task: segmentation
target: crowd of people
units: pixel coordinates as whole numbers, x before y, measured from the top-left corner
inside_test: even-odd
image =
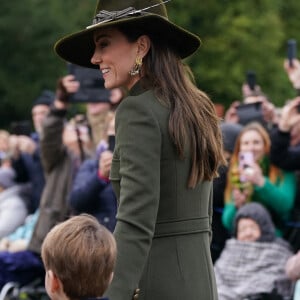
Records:
[[[46,276],[46,289],[51,300],[93,299],[105,296],[112,300],[139,299],[241,300],[252,299],[300,300],[300,195],[299,191],[300,121],[300,97],[287,101],[283,107],[277,109],[258,84],[251,88],[246,82],[241,89],[242,101],[234,101],[223,116],[218,116],[213,103],[206,94],[197,88],[191,79],[191,72],[181,61],[196,51],[200,44],[199,37],[168,21],[165,5],[160,1],[153,1],[153,6],[146,5],[146,1],[137,2],[138,7],[128,7],[115,1],[98,1],[92,26],[59,40],[55,47],[57,54],[67,61],[88,68],[100,68],[103,78],[103,85],[99,87],[98,99],[84,103],[85,113],[70,116],[71,98],[80,88],[81,84],[72,73],[59,78],[54,92],[45,89],[33,103],[31,111],[34,131],[29,135],[0,130],[0,289],[11,281],[23,286]],[[300,61],[294,58],[292,65],[285,60],[283,68],[296,92],[300,92]]]
[[[59,78],[55,93],[45,89],[33,103],[31,112],[34,130],[29,136],[24,134],[12,134],[8,131],[2,130],[0,136],[1,151],[0,184],[1,189],[0,196],[0,285],[1,289],[7,282],[17,282],[21,285],[29,283],[35,279],[43,277],[44,269],[40,256],[42,243],[45,237],[52,227],[72,216],[86,213],[93,216],[112,233],[115,226],[117,205],[116,198],[111,186],[109,178],[113,149],[109,149],[109,136],[114,136],[115,132],[114,124],[115,104],[121,100],[122,94],[121,90],[111,102],[111,93],[107,93],[103,86],[99,88],[98,96],[103,94],[103,98],[95,99],[95,102],[85,104],[87,113],[68,117],[68,110],[72,104],[69,100],[72,94],[76,93],[80,84],[71,74]],[[90,115],[93,119],[92,123],[88,121]],[[97,134],[93,135],[95,129]]]
[[[226,112],[220,125],[223,135],[223,148],[228,164],[220,169],[220,176],[214,180],[214,199],[213,238],[211,246],[212,258],[214,262],[218,290],[220,299],[299,299],[298,269],[300,244],[299,191],[299,170],[300,140],[299,127],[300,123],[299,104],[300,65],[298,59],[294,59],[292,65],[286,60],[283,67],[291,82],[291,89],[295,89],[295,98],[287,101],[283,106],[277,109],[257,85],[252,91],[246,83],[242,88],[243,102],[233,102]],[[254,113],[249,111],[247,121],[244,114],[240,114],[239,109],[240,104],[244,110],[248,103],[254,103],[261,108]],[[250,223],[240,227],[245,229],[245,239],[238,235],[241,215]],[[268,239],[262,236],[267,227],[272,228],[272,238]],[[256,226],[251,220],[257,222]],[[271,256],[274,260],[270,261]]]

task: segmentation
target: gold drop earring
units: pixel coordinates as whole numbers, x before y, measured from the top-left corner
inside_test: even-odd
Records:
[[[142,58],[138,57],[136,57],[135,63],[133,67],[129,72],[130,75],[132,76],[139,75],[141,71],[142,65],[143,61],[142,63]]]

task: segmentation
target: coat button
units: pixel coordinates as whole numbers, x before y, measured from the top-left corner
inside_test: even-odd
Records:
[[[133,300],[137,300],[139,297],[140,289],[138,288],[137,287],[134,291]]]

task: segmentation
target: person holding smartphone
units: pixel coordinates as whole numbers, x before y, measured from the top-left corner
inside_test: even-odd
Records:
[[[105,88],[102,77],[98,75],[99,77],[98,86],[92,88],[93,92],[89,92],[89,89],[82,87],[81,89],[82,84],[94,80],[94,75],[88,72],[90,69],[78,66],[76,66],[76,69],[83,70],[84,75],[93,77],[84,78],[83,74],[79,79],[73,74],[69,74],[60,78],[59,77],[57,93],[59,99],[64,99],[69,102],[86,104],[86,116],[91,129],[92,138],[95,148],[96,148],[99,141],[105,138],[105,125],[106,127],[105,121],[109,113],[117,107],[124,95],[122,89],[118,88],[111,89],[109,90]],[[84,83],[80,82],[81,79]],[[84,93],[90,93],[87,95]],[[73,66],[72,64],[67,64]]]
[[[271,159],[274,164],[284,169],[295,171],[300,169],[300,96],[300,62],[296,57],[296,42],[293,40],[288,40],[288,56],[284,61],[283,67],[294,89],[297,91],[298,97],[288,102],[282,107],[278,125],[277,127],[273,129],[271,136],[272,141],[271,154]]]
[[[299,185],[300,179],[299,175],[300,165],[300,115],[299,111],[300,101],[300,97],[296,97],[296,98],[284,105],[281,111],[281,115],[277,127],[272,130],[271,135],[271,142],[272,140],[270,155],[271,162],[278,167],[291,172],[295,172],[298,182],[294,206],[290,218],[288,226],[286,228],[285,237],[293,247],[295,251],[300,249],[300,232],[299,228],[300,216],[300,192]]]
[[[291,39],[287,41],[287,56],[285,60],[284,61],[284,68],[294,88],[297,92],[298,96],[300,95],[300,63],[298,59],[297,58],[297,41],[293,39]]]
[[[284,105],[281,111],[281,115],[277,127],[273,130],[271,134],[271,138],[272,142],[270,155],[273,163],[282,168],[291,171],[295,171],[300,169],[300,115],[299,111],[300,103],[300,97],[296,97],[296,98]]]
[[[256,82],[255,72],[247,72],[247,78],[246,82],[242,85],[242,91],[243,101],[233,101],[225,113],[225,117],[224,118],[226,122],[237,123],[243,125],[247,125],[248,123],[256,121],[260,123],[269,130],[271,129],[276,121],[275,106],[262,91],[260,86]]]
[[[289,217],[294,201],[296,189],[296,180],[294,172],[287,172],[280,169],[271,163],[269,155],[271,144],[270,138],[268,133],[264,127],[258,123],[254,122],[249,124],[243,128],[236,141],[235,148],[229,164],[229,170],[227,174],[227,182],[225,190],[225,204],[222,219],[224,225],[228,230],[232,229],[233,221],[237,210],[248,202],[258,202],[264,205],[269,211],[277,228],[277,234],[281,236],[284,223]]]
[[[116,198],[111,185],[109,178],[112,162],[114,147],[115,125],[115,113],[111,111],[106,117],[104,129],[105,135],[98,145],[96,152],[96,157],[85,160],[79,169],[74,180],[71,193],[69,199],[71,208],[72,208],[75,214],[86,213],[90,214],[97,218],[99,222],[111,231],[115,229],[117,206]]]
[[[299,110],[300,104],[300,61],[295,57],[293,57],[291,63],[288,58],[284,60],[284,68],[295,90],[297,90],[298,97],[297,97],[283,106],[279,123],[277,128],[274,129],[271,136],[272,140],[271,155],[272,162],[278,166],[286,170],[295,171],[298,176],[298,183],[299,179],[300,162],[300,114]],[[286,234],[286,238],[293,247],[295,253],[288,261],[286,265],[286,272],[289,278],[296,282],[294,295],[293,299],[298,300],[300,299],[300,231],[298,226],[300,219],[300,195],[299,184],[293,211],[291,218],[291,222],[295,226],[290,226]]]

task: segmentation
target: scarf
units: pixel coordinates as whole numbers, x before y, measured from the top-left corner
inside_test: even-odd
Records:
[[[287,244],[283,242],[242,242],[235,239],[229,239],[226,243],[225,247],[221,254],[220,258],[215,262],[215,272],[218,291],[219,296],[219,300],[241,300],[248,295],[263,293],[269,293],[275,288],[280,295],[285,296],[291,296],[292,292],[292,283],[285,274],[285,265],[287,260],[292,254]]]

